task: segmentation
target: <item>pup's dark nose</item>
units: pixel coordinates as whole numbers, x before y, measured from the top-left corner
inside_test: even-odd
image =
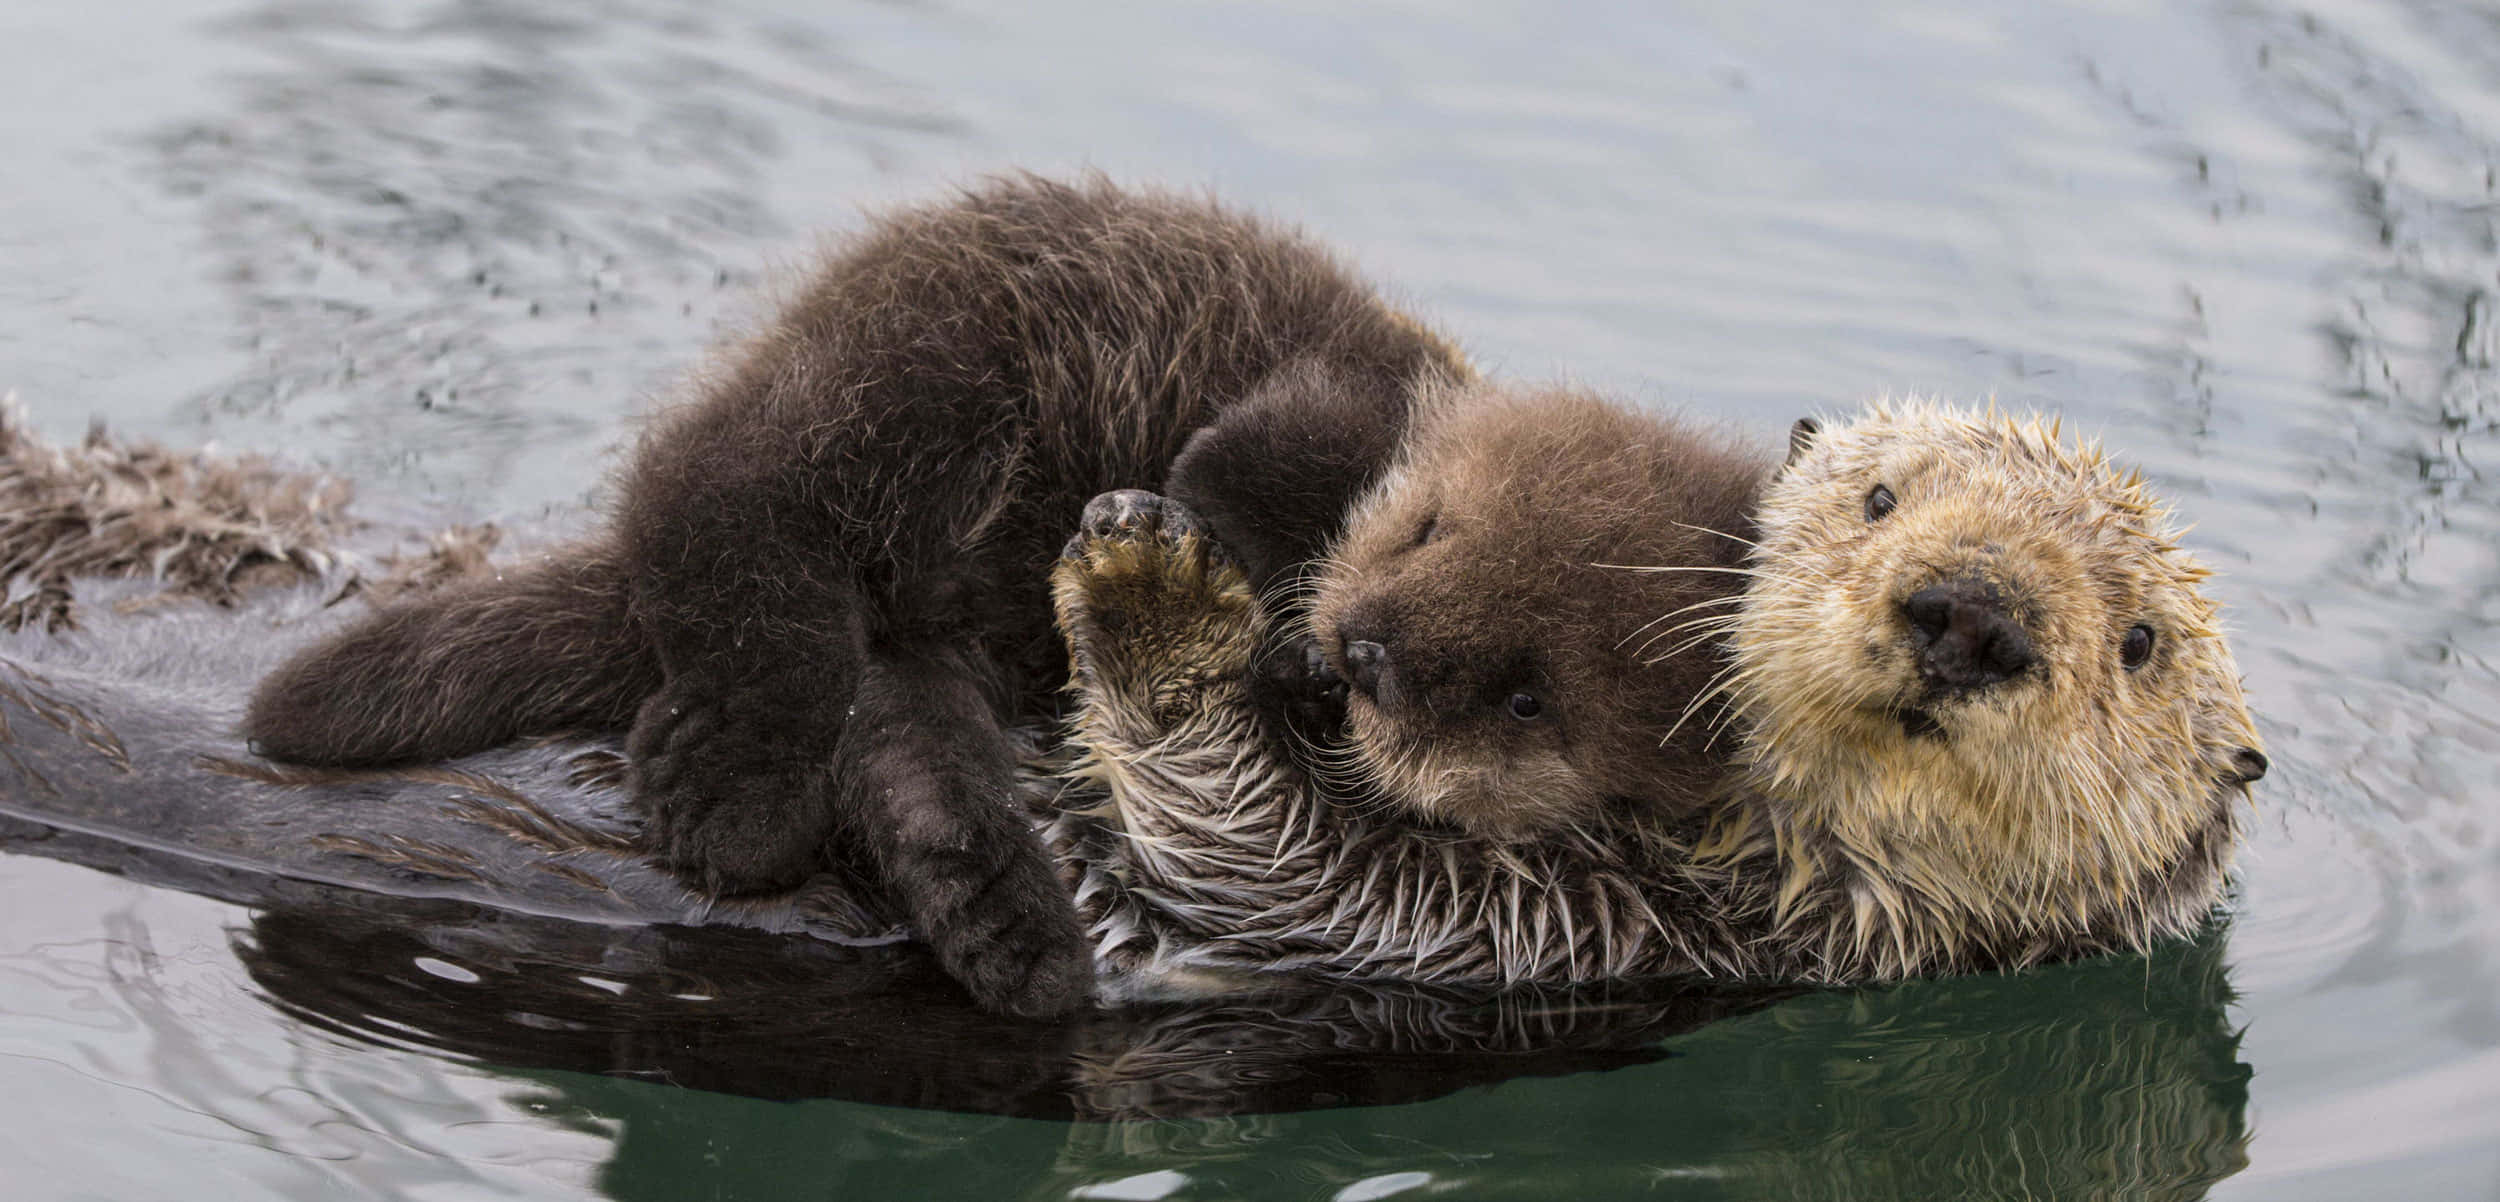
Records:
[[[1387,650],[1382,644],[1365,639],[1345,643],[1342,654],[1349,683],[1367,696],[1376,696],[1380,678],[1388,662]]]
[[[1965,578],[1930,586],[1915,593],[1901,605],[1910,627],[1920,672],[1933,685],[1958,689],[1979,689],[2002,682],[2038,662],[2036,650],[2021,625],[2007,613],[1996,591],[1983,582]]]

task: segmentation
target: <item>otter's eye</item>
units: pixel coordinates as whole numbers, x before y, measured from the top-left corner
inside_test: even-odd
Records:
[[[2149,626],[2140,624],[2130,628],[2125,634],[2121,648],[2122,665],[2129,670],[2139,669],[2150,659],[2155,645],[2155,633]]]
[[[1879,484],[1868,494],[1865,504],[1866,515],[1869,521],[1879,521],[1891,513],[1897,507],[1897,499],[1888,486]]]
[[[1542,703],[1534,696],[1525,692],[1512,694],[1506,704],[1508,713],[1514,718],[1523,721],[1536,720],[1543,712]]]
[[[1430,543],[1438,535],[1438,511],[1427,515],[1418,526],[1412,540],[1411,546],[1420,547]]]

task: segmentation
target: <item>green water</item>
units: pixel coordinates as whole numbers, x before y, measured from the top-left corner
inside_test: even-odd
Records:
[[[607,1196],[621,1198],[2493,1197],[2500,1185],[2500,395],[2493,312],[2500,279],[2500,12],[2464,3],[1625,6],[693,4],[325,2],[20,6],[0,23],[0,378],[58,438],[96,419],[170,441],[282,452],[354,475],[372,506],[417,501],[522,523],[577,510],[644,405],[866,205],[922,197],[978,171],[1021,165],[1192,184],[1306,224],[1505,376],[1576,381],[1724,418],[1769,443],[1797,415],[1903,390],[2057,409],[2143,467],[2197,525],[2273,755],[2228,925],[2199,944],[2028,974],[1793,998],[1688,1027],[1601,1002],[1566,1015],[1604,1051],[1579,1060],[1425,1046],[1365,1061],[1279,1054],[1258,1021],[1189,1029],[1204,1077],[1128,1093],[1164,1032],[1122,1023],[1043,1035],[969,1024],[921,991],[888,1003],[812,996],[771,959],[525,931],[490,947],[456,922],[403,944],[320,911],[251,910],[29,854],[0,859],[0,1191],[16,1198]],[[1082,1086],[1130,1114],[1211,1113],[1227,1095],[1292,1100],[1285,1112],[1081,1122],[1022,1117]],[[688,965],[745,989],[741,1007],[670,1000]],[[1074,1046],[1077,1077],[1036,1088],[1031,1067]]]
[[[868,1109],[833,1103],[727,1105],[586,1076],[547,1077],[536,1097],[554,1112],[614,1125],[617,1152],[597,1181],[613,1198],[682,1198],[692,1182],[740,1197],[909,1197],[950,1190],[963,1197],[1383,1197],[1448,1193],[1470,1198],[2107,1196],[2189,1198],[2246,1165],[2248,1071],[2226,1019],[2217,945],[2176,949],[2150,963],[2088,965],[1972,988],[1919,985],[1881,994],[1818,996],[1667,1042],[1672,1058],[1644,1067],[1507,1084],[1426,1104],[1293,1115],[1072,1125]]]

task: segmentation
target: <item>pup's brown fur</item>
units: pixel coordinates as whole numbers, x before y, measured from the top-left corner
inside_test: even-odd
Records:
[[[455,757],[540,731],[628,728],[634,781],[657,853],[692,880],[722,893],[787,888],[822,865],[830,836],[864,850],[952,971],[990,1005],[1039,1014],[1078,1004],[1092,980],[1082,935],[1036,839],[1008,803],[1016,760],[1006,729],[1051,713],[1060,657],[1042,578],[1088,497],[1119,486],[1160,486],[1204,512],[1262,583],[1290,584],[1401,442],[1416,389],[1465,369],[1452,352],[1304,240],[1201,201],[1015,177],[885,220],[841,249],[775,322],[642,440],[609,531],[543,563],[385,611],[275,671],[255,695],[246,727],[260,749],[284,761],[362,767]]]
[[[1106,798],[1053,828],[1107,961],[1171,977],[1290,968],[1435,980],[1559,981],[1680,971],[1845,982],[2032,962],[2148,943],[2194,928],[2218,901],[2240,828],[2239,802],[2266,767],[2197,566],[2176,548],[2169,516],[2136,481],[2036,424],[1910,405],[1819,434],[1807,426],[1765,500],[1738,614],[1700,611],[1659,625],[1667,639],[1727,640],[1729,713],[1718,717],[1737,775],[1690,806],[1601,806],[1556,826],[1542,798],[1519,798],[1543,833],[1494,839],[1418,826],[1393,806],[1330,796],[1289,758],[1239,680],[1267,620],[1243,581],[1177,505],[1144,520],[1090,528],[1054,579],[1080,685],[1078,778]],[[2025,630],[2034,659],[1993,680],[1962,674],[1918,634],[1911,599],[1975,570],[2001,585],[2002,608],[1980,616]],[[1580,510],[1596,531],[1678,517]],[[1400,795],[1422,778],[1393,768],[1376,782],[1389,801],[1435,810]],[[2128,630],[2152,626],[2152,651],[2131,669]],[[1464,764],[1471,747],[1444,742],[1431,752]],[[1879,483],[1892,503],[1868,506]]]
[[[1598,818],[1609,807],[1670,811],[1695,805],[1725,765],[1707,749],[1713,727],[1692,706],[1720,665],[1706,650],[1658,629],[1657,615],[1709,611],[1738,593],[1755,495],[1769,464],[1713,433],[1568,392],[1510,393],[1481,386],[1438,397],[1398,463],[1349,518],[1347,532],[1318,574],[1309,621],[1318,645],[1349,680],[1352,775],[1408,810],[1484,835],[1527,839]],[[1361,670],[1345,662],[1351,645],[1374,646]],[[1678,565],[1676,572],[1627,572],[1635,565]]]

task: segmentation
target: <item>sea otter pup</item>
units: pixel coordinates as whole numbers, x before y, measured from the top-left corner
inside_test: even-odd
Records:
[[[1541,541],[1504,565],[1439,498],[1434,482],[1462,478],[1467,498],[1537,497],[1560,436],[1535,449],[1493,455],[1481,440],[1420,438],[1352,519],[1354,531],[1324,568],[1310,626],[1351,680],[1357,792],[1343,797],[1298,769],[1239,682],[1271,619],[1221,544],[1183,505],[1133,493],[1098,499],[1055,574],[1056,600],[1077,668],[1079,779],[1104,797],[1052,827],[1106,962],[1169,979],[1284,969],[1450,981],[1560,981],[1685,972],[1837,983],[2022,964],[2145,943],[2195,927],[2217,902],[2240,831],[2239,802],[2267,766],[2199,568],[2142,482],[2040,424],[1912,402],[1827,429],[1800,422],[1786,463],[1762,494],[1749,561],[1729,574],[1694,557],[1627,558],[1659,519],[1703,516],[1689,509],[1589,504],[1546,510]],[[1551,742],[1494,738],[1430,667],[1407,668],[1411,633],[1447,634],[1447,607],[1498,578],[1531,602],[1500,615],[1500,589],[1465,615],[1479,665],[1600,655],[1609,647],[1724,648],[1724,673],[1671,724],[1611,691],[1519,689],[1564,726]],[[1731,774],[1675,805],[1620,805],[1538,779],[1539,768],[1568,762],[1572,721],[1603,730],[1717,729]],[[1717,594],[1641,617],[1587,610],[1548,625],[1539,609],[1608,573],[1727,581]],[[1384,513],[1422,515],[1407,543],[1367,537]],[[1497,667],[1477,672],[1479,703],[1515,678]],[[1423,557],[1442,536],[1463,548],[1441,563]],[[1473,833],[1429,821],[1468,814]]]
[[[1025,1013],[1059,1012],[1083,1000],[1093,978],[1080,928],[1033,832],[1007,803],[1017,760],[1006,729],[1050,712],[1062,657],[1051,626],[1046,571],[1089,497],[1111,488],[1152,484],[1184,500],[1217,528],[1255,582],[1286,595],[1402,438],[1418,390],[1470,372],[1450,346],[1393,310],[1311,243],[1201,201],[1017,177],[881,221],[831,259],[776,321],[685,406],[654,421],[625,475],[608,532],[537,566],[385,610],[282,666],[253,696],[245,730],[263,755],[305,765],[368,767],[452,758],[542,731],[623,729],[655,851],[687,877],[722,894],[787,888],[820,866],[829,835],[862,849],[948,967],[988,1004]]]

